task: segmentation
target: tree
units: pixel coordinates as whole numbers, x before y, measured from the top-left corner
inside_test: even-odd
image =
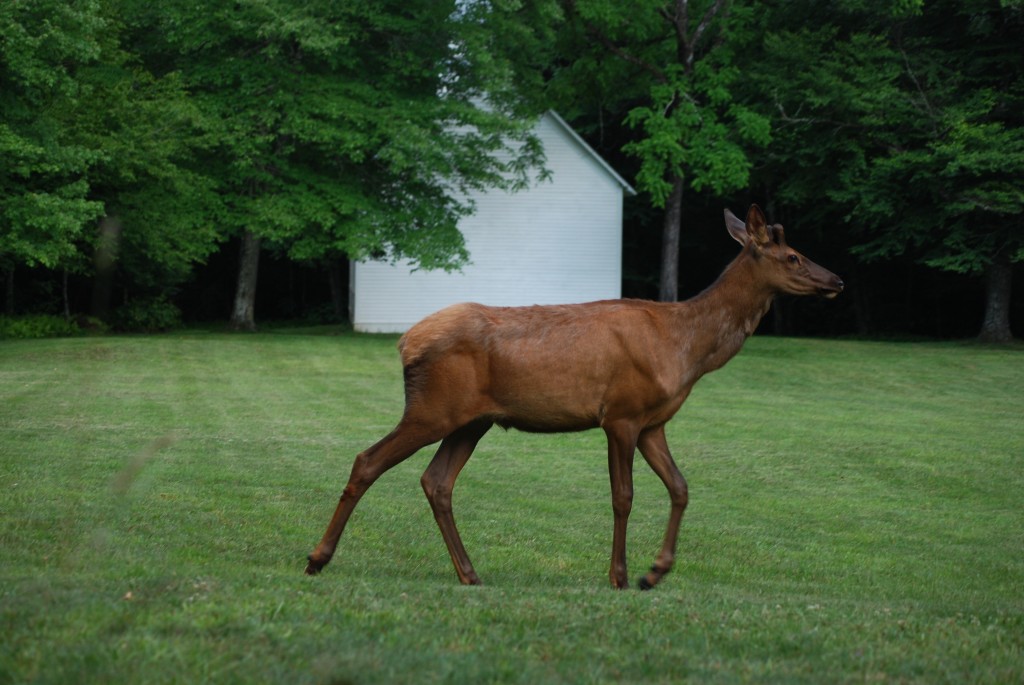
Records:
[[[201,170],[199,156],[210,144],[200,112],[187,94],[179,74],[173,72],[157,77],[141,64],[135,18],[139,10],[134,0],[109,0],[106,4],[109,47],[94,80],[93,107],[82,114],[83,139],[100,153],[90,175],[90,197],[102,202],[104,209],[95,242],[92,315],[107,319],[114,280],[119,276],[126,292],[153,298],[165,297],[190,274],[194,264],[203,261],[222,239],[216,220],[221,205],[211,178]]]
[[[659,299],[674,302],[678,296],[678,259],[683,197],[686,187],[722,195],[747,184],[751,165],[747,148],[770,141],[770,120],[733,96],[743,78],[733,64],[737,52],[746,49],[755,36],[747,24],[750,12],[725,0],[660,2],[623,3],[606,0],[564,0],[568,20],[576,24],[575,40],[563,52],[570,63],[553,85],[572,93],[578,81],[604,84],[603,101],[630,101],[624,122],[639,133],[624,149],[641,161],[636,184],[649,195],[656,206],[665,208]]]
[[[211,216],[195,210],[210,205],[209,181],[187,166],[195,144],[193,120],[196,116],[177,78],[154,79],[121,44],[126,29],[118,17],[130,16],[130,2],[114,0],[71,3],[58,2],[6,3],[0,10],[3,58],[0,62],[0,148],[6,163],[0,171],[0,259],[8,268],[8,309],[13,309],[13,265],[40,266],[93,274],[93,314],[107,319],[114,283],[120,273],[124,282],[161,291],[186,277],[195,261],[203,259],[217,242]]]
[[[232,325],[245,330],[255,327],[254,300],[260,250],[268,246],[301,260],[331,259],[344,255],[354,258],[409,258],[423,268],[454,268],[468,257],[456,222],[473,208],[465,195],[470,189],[521,184],[541,157],[537,143],[528,136],[529,121],[520,118],[500,60],[486,60],[478,30],[485,4],[417,0],[413,2],[335,3],[324,0],[297,5],[286,0],[272,0],[208,7],[180,0],[150,7],[149,64],[179,64],[192,96],[214,126],[209,130],[218,142],[207,164],[217,178],[224,203],[223,226],[241,238],[241,264]]]
[[[987,285],[985,315],[978,337],[994,343],[1012,340],[1009,322],[1012,262],[1024,261],[1024,155],[1024,56],[1019,45],[1024,26],[1024,5],[968,0],[949,0],[927,4],[924,12],[899,26],[890,35],[890,46],[903,67],[898,84],[906,105],[901,144],[881,151],[865,163],[842,196],[870,223],[871,237],[859,250],[866,258],[882,258],[914,249],[929,266],[962,273],[985,274]],[[887,229],[896,218],[900,230]]]
[[[89,198],[88,174],[99,153],[81,140],[78,118],[90,89],[81,77],[82,70],[99,59],[104,25],[98,2],[83,2],[70,5],[60,0],[41,0],[35,3],[3,3],[0,7],[0,119],[0,241],[0,267],[7,272],[8,310],[13,307],[14,267],[20,265],[69,268],[86,224],[101,214],[102,204]]]
[[[1011,263],[1024,259],[1024,193],[1018,181],[1024,174],[1024,131],[1021,112],[1024,101],[1024,57],[1019,48],[1024,6],[978,0],[944,0],[926,3],[897,0],[887,7],[855,2],[821,16],[819,3],[786,3],[772,9],[772,25],[788,27],[767,37],[765,55],[755,72],[765,100],[776,109],[775,141],[758,178],[777,188],[780,199],[834,225],[848,224],[855,252],[865,261],[887,260],[906,255],[936,268],[963,273],[987,273],[988,297],[981,337],[988,340],[1008,340]]]

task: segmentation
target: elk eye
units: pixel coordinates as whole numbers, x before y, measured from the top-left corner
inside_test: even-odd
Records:
[[[798,255],[794,254],[790,254],[788,257],[788,261],[793,264],[798,264],[800,260],[799,259]]]

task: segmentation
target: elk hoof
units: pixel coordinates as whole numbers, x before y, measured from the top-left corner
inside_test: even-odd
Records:
[[[639,579],[638,586],[641,591],[651,590],[668,572],[668,570],[659,569],[657,565],[651,567],[650,572]]]
[[[311,576],[319,574],[329,560],[318,560],[312,555],[307,556],[307,565],[304,573]]]

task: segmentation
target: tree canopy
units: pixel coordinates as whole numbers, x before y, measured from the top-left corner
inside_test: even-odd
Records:
[[[17,264],[61,267],[76,254],[76,242],[83,234],[88,223],[102,214],[102,205],[89,197],[88,173],[98,162],[102,152],[88,143],[79,122],[92,105],[96,76],[91,68],[99,63],[105,51],[101,39],[105,25],[96,2],[71,5],[57,0],[28,5],[21,3],[4,3],[0,8],[0,159],[0,261],[10,268]]]
[[[770,139],[770,120],[737,96],[742,80],[735,58],[753,38],[750,9],[725,0],[625,3],[608,0],[565,0],[567,27],[559,56],[564,64],[550,85],[556,100],[572,102],[582,95],[599,98],[602,107],[625,112],[621,124],[636,133],[621,148],[639,161],[635,182],[656,208],[664,208],[660,299],[674,301],[678,293],[676,272],[684,188],[723,196],[747,185],[751,168],[749,146],[766,144]]]
[[[755,72],[776,112],[777,145],[773,146],[766,167],[782,202],[813,207],[816,217],[842,210],[841,220],[849,226],[852,251],[868,262],[908,256],[934,268],[969,274],[993,273],[1024,259],[1024,174],[1022,100],[1024,96],[1024,52],[1019,49],[1024,16],[1022,4],[961,0],[941,0],[926,3],[895,2],[881,15],[876,5],[851,4],[822,21],[807,22],[767,36],[765,56]],[[995,322],[985,319],[984,328],[995,338],[1009,336],[1008,320],[999,334],[993,333]],[[787,11],[814,14],[813,8],[797,3]],[[1009,292],[989,292],[989,300],[1009,297]]]

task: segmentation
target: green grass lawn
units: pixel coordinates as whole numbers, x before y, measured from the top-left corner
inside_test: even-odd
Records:
[[[653,592],[612,591],[607,580],[612,521],[602,432],[543,436],[491,430],[468,465],[455,491],[455,517],[484,587],[460,587],[419,484],[427,449],[383,476],[360,503],[331,565],[318,577],[303,576],[305,557],[322,535],[355,455],[394,427],[402,408],[401,372],[392,337],[280,332],[248,336],[201,334],[0,342],[0,683],[733,683],[1017,683],[1024,673],[1024,350],[953,345],[756,338],[724,369],[703,379],[668,429],[669,440],[691,487],[676,569]],[[632,579],[645,571],[657,553],[669,509],[665,489],[639,458],[628,548]]]

